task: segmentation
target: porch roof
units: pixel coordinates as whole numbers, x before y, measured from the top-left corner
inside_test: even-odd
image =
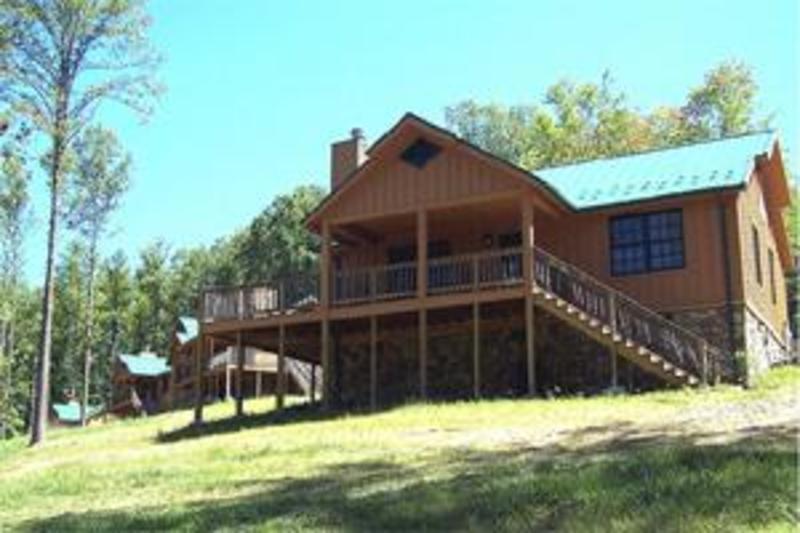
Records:
[[[775,139],[775,132],[763,131],[723,139],[649,151],[630,155],[593,160],[533,171],[532,175],[548,184],[576,210],[588,210],[667,197],[717,190],[742,187],[746,185],[756,156],[770,152]]]

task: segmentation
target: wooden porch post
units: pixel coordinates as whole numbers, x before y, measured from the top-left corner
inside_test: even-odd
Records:
[[[277,367],[276,388],[276,409],[283,409],[285,401],[286,385],[285,351],[285,327],[282,323],[279,327],[279,343]]]
[[[239,329],[236,338],[237,369],[236,382],[237,395],[236,402],[236,416],[242,416],[244,413],[244,377],[245,355],[245,348],[242,342],[242,333]]]
[[[420,395],[422,399],[427,398],[427,347],[428,343],[427,324],[427,312],[425,308],[425,302],[428,290],[428,227],[427,212],[421,208],[417,213],[417,297],[421,307],[418,316],[419,322],[418,327],[419,337],[418,341],[419,363]]]
[[[373,411],[377,408],[377,317],[373,314],[370,318],[370,406]]]
[[[255,374],[255,394],[256,398],[260,398],[262,394],[262,383],[263,375],[262,371],[258,370]]]
[[[322,245],[320,261],[320,304],[324,311],[330,306],[330,294],[331,250],[331,232],[330,225],[327,221],[323,221],[322,226]]]
[[[477,301],[473,303],[473,394],[475,398],[479,398],[481,389],[480,376],[480,303]]]
[[[532,396],[536,393],[535,346],[535,328],[533,295],[534,277],[533,273],[534,249],[534,215],[533,206],[529,198],[523,197],[521,205],[522,233],[523,248],[522,254],[523,277],[525,289],[525,318],[527,369],[528,394]]]

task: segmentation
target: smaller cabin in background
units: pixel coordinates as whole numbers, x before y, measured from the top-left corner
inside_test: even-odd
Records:
[[[50,417],[52,425],[67,426],[81,426],[81,405],[76,399],[70,399],[64,403],[57,403],[53,404]],[[102,413],[103,407],[99,405],[89,405],[87,412],[87,421],[90,421]]]
[[[150,352],[143,352],[135,355],[129,354],[122,354],[118,356],[115,362],[112,384],[114,392],[112,402],[111,412],[121,416],[143,413],[152,414],[162,410],[165,406],[165,400],[168,392],[170,369],[167,359]]]

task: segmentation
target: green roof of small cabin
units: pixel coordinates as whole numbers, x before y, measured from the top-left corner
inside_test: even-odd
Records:
[[[548,185],[576,210],[588,210],[656,199],[722,189],[742,187],[746,185],[755,156],[769,152],[775,139],[775,132],[765,131],[671,148],[655,150],[624,156],[595,160],[532,171],[533,175]]]
[[[185,344],[195,339],[198,333],[198,322],[194,317],[183,316],[178,318],[178,324],[176,336],[180,344]]]
[[[159,357],[155,354],[146,352],[137,355],[123,354],[119,356],[120,361],[124,364],[131,375],[143,377],[156,377],[170,372],[170,368],[165,358]]]
[[[53,408],[56,417],[59,421],[67,423],[78,423],[81,421],[80,410],[80,404],[76,401],[69,401],[71,402],[59,404],[60,403],[53,404]],[[87,418],[90,418],[102,411],[102,406],[98,405],[92,406],[88,406]]]

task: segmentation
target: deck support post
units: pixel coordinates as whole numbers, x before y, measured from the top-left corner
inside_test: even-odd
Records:
[[[241,417],[244,413],[244,377],[245,355],[245,349],[242,342],[242,333],[239,329],[236,336],[237,371],[236,372],[236,388],[237,392],[236,403],[236,416]]]
[[[419,363],[420,396],[423,400],[427,398],[427,350],[428,344],[427,321],[427,310],[423,308],[419,311],[418,318],[419,321],[418,326],[419,337],[418,335]]]
[[[260,370],[255,373],[255,397],[260,398],[262,394],[262,382],[263,374]]]
[[[480,397],[481,388],[480,371],[480,345],[481,341],[480,334],[480,303],[476,301],[473,304],[473,395],[476,399]]]
[[[229,401],[231,398],[231,375],[230,366],[226,362],[225,369],[225,401]]]
[[[198,333],[196,338],[194,351],[195,353],[195,369],[194,392],[194,401],[195,405],[194,414],[194,424],[202,424],[203,420],[203,402],[202,383],[203,375],[204,345],[205,341],[203,328],[204,320],[204,309],[205,293],[201,291],[198,301]]]
[[[373,411],[377,409],[377,325],[377,317],[373,314],[370,318],[370,407]]]
[[[323,408],[328,409],[332,408],[333,382],[332,383],[334,371],[331,366],[330,347],[330,321],[326,318],[321,321],[321,356],[323,375],[323,390],[322,394]]]
[[[533,290],[535,281],[534,274],[534,209],[530,198],[523,196],[521,204],[522,262],[523,271],[522,276],[525,289],[525,316],[526,350],[528,394],[532,396],[536,394],[535,349],[535,328]]]
[[[611,367],[611,385],[612,389],[617,389],[618,385],[618,357],[613,340],[609,348],[609,352]]]
[[[536,393],[535,342],[535,331],[534,304],[532,295],[526,295],[524,302],[525,308],[526,353],[528,394],[533,397]]]
[[[419,336],[418,342],[419,360],[420,398],[427,399],[427,347],[428,343],[427,324],[427,312],[424,304],[428,291],[428,221],[427,212],[420,208],[417,212],[417,254],[417,298],[421,305],[418,317],[419,322],[418,326]]]
[[[315,363],[311,363],[310,389],[310,402],[313,404],[316,400],[316,372],[317,366]]]
[[[279,327],[278,357],[277,362],[276,391],[276,407],[278,410],[283,409],[285,402],[285,397],[287,381],[286,377],[285,344],[285,327],[282,323]]]

